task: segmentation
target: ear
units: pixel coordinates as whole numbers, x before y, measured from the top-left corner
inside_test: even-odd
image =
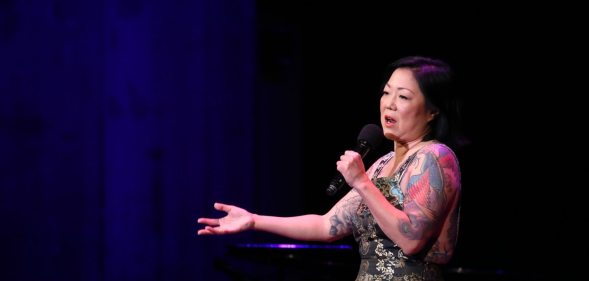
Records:
[[[436,118],[436,117],[439,113],[439,111],[435,110],[430,110],[428,117],[428,122],[430,122]]]

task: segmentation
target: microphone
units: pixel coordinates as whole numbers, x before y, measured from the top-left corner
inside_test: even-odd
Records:
[[[378,126],[374,124],[366,124],[362,129],[359,134],[357,138],[357,147],[353,150],[361,155],[362,159],[372,150],[379,146],[383,138],[384,138],[382,129]],[[345,179],[341,173],[337,172],[333,179],[332,179],[326,192],[329,196],[333,196],[343,187],[345,183]]]

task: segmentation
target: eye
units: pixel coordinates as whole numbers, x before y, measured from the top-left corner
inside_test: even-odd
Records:
[[[399,95],[399,98],[404,100],[408,100],[408,97],[404,95]]]
[[[382,95],[384,96],[390,94],[386,91],[383,91]]]

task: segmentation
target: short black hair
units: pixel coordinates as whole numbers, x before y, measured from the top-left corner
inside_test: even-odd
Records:
[[[387,80],[397,68],[406,68],[411,70],[425,98],[427,107],[437,113],[435,118],[431,121],[429,133],[425,136],[424,140],[430,140],[434,139],[453,147],[461,146],[461,109],[462,105],[455,80],[455,74],[449,64],[442,60],[429,57],[419,56],[410,56],[401,58],[390,64],[386,73]]]

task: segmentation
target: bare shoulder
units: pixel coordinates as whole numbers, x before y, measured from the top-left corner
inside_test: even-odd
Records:
[[[442,174],[446,186],[460,188],[460,184],[461,178],[459,161],[454,151],[446,145],[442,143],[436,142],[429,144],[423,148],[418,152],[417,157],[423,161],[419,161],[423,165],[423,169],[430,169],[434,168]]]
[[[418,157],[431,157],[436,160],[436,161],[440,166],[445,167],[451,166],[451,168],[459,168],[458,159],[455,153],[451,148],[446,145],[442,143],[436,142],[429,144],[422,148],[417,154]]]
[[[420,153],[425,153],[423,154],[432,153],[437,157],[451,157],[455,159],[456,159],[456,156],[453,150],[445,144],[437,142],[433,142],[423,147],[419,152]]]

